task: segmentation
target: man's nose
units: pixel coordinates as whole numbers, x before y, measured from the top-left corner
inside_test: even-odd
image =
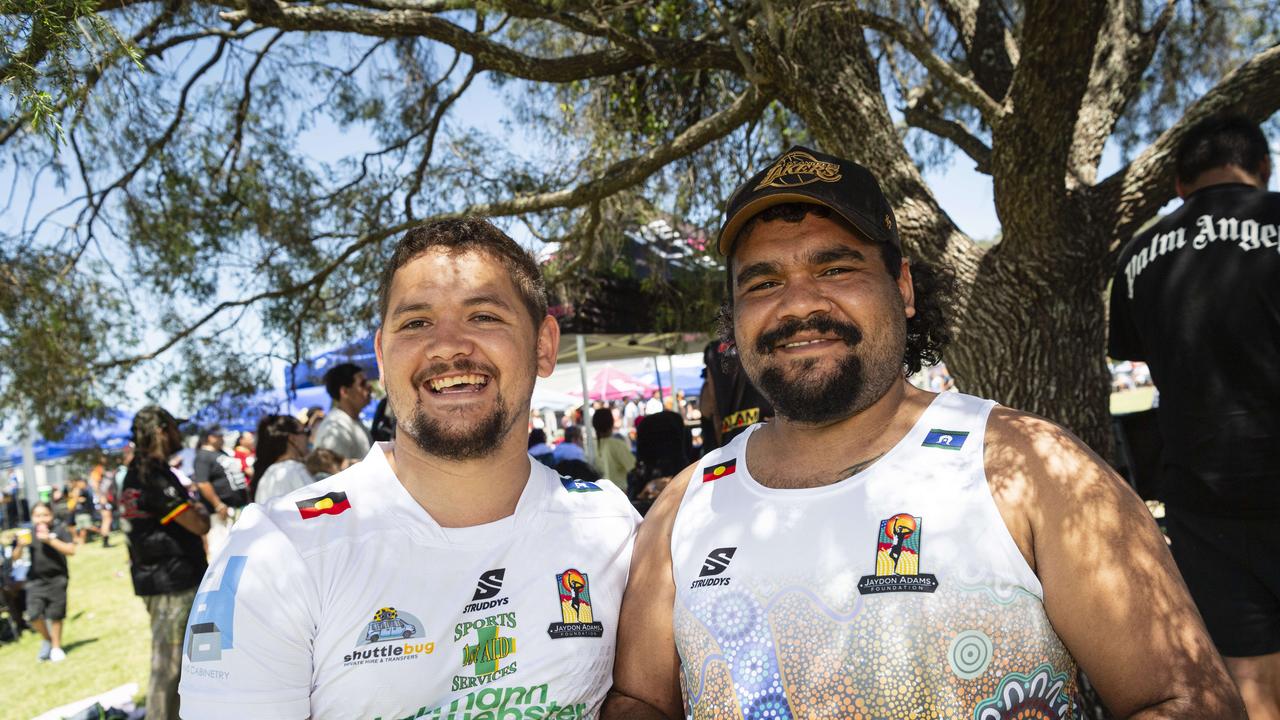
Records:
[[[794,317],[799,318],[806,318],[817,313],[830,313],[833,308],[833,304],[820,285],[815,279],[807,276],[790,280],[784,287],[778,310],[780,318]]]

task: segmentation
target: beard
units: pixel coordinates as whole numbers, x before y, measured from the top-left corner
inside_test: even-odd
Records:
[[[479,419],[466,423],[450,422],[447,418],[429,415],[420,400],[416,401],[411,412],[397,423],[397,436],[402,434],[425,453],[452,461],[463,461],[483,458],[495,452],[510,432],[514,423],[503,394],[499,390],[495,396],[493,409]],[[496,382],[495,372],[492,368],[465,360],[447,364],[436,364],[414,376],[414,387],[422,387],[428,378],[451,371],[465,373],[476,372],[488,375],[490,382]]]
[[[751,380],[772,405],[777,415],[793,422],[819,425],[846,418],[864,410],[882,397],[900,375],[901,343],[867,342],[856,326],[821,314],[803,319],[791,319],[761,334],[750,353],[742,353],[743,368]],[[798,361],[769,362],[775,348],[787,339],[804,331],[813,331],[838,337],[850,350],[838,360],[834,370],[824,373],[818,370],[821,358],[804,358]],[[899,321],[896,336],[901,340],[905,340],[905,321]],[[891,351],[895,345],[899,348],[896,355]],[[856,352],[860,345],[864,352]]]

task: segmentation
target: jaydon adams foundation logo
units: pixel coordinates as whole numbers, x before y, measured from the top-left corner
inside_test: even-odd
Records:
[[[881,521],[876,545],[875,574],[862,577],[858,585],[861,595],[890,592],[935,592],[939,583],[933,574],[920,574],[921,528],[921,518],[904,513],[900,513]]]
[[[403,661],[434,653],[435,643],[418,639],[424,634],[424,626],[416,616],[392,607],[383,607],[374,612],[370,621],[363,627],[354,649],[343,658],[344,667],[365,664]]]
[[[462,650],[462,667],[470,673],[453,676],[452,687],[454,691],[481,686],[517,672],[516,660],[506,660],[517,652],[516,637],[506,634],[517,626],[516,613],[506,612],[459,623],[455,626],[454,642],[465,640]],[[474,644],[471,635],[474,631]]]
[[[571,568],[556,575],[556,579],[562,615],[562,622],[552,622],[548,628],[548,634],[553,639],[581,637],[601,637],[603,633],[603,624],[593,620],[593,615],[587,574]]]

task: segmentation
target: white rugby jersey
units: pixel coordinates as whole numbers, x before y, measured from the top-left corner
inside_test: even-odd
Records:
[[[836,484],[810,489],[771,489],[753,480],[745,450],[756,427],[704,458],[687,488],[672,531],[672,567],[676,588],[674,630],[691,718],[969,718],[979,720],[1076,717],[1075,663],[1046,617],[1042,587],[1005,526],[987,484],[983,449],[986,421],[994,402],[945,392],[937,397],[901,441],[868,469]]]
[[[380,442],[359,465],[263,505],[251,505],[238,522],[229,543],[205,575],[191,612],[183,650],[180,711],[185,720],[398,719],[593,718],[610,685],[619,607],[627,577],[638,515],[616,486],[565,479],[536,461],[513,516],[478,527],[442,528],[414,501],[392,472],[385,455],[392,445]]]

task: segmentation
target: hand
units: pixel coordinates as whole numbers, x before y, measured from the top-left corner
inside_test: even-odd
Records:
[[[47,524],[43,523],[38,523],[35,527],[35,537],[42,542],[47,541],[50,537],[49,528]]]
[[[225,504],[220,504],[215,510],[217,515],[224,520],[227,520],[229,516],[229,507]]]

